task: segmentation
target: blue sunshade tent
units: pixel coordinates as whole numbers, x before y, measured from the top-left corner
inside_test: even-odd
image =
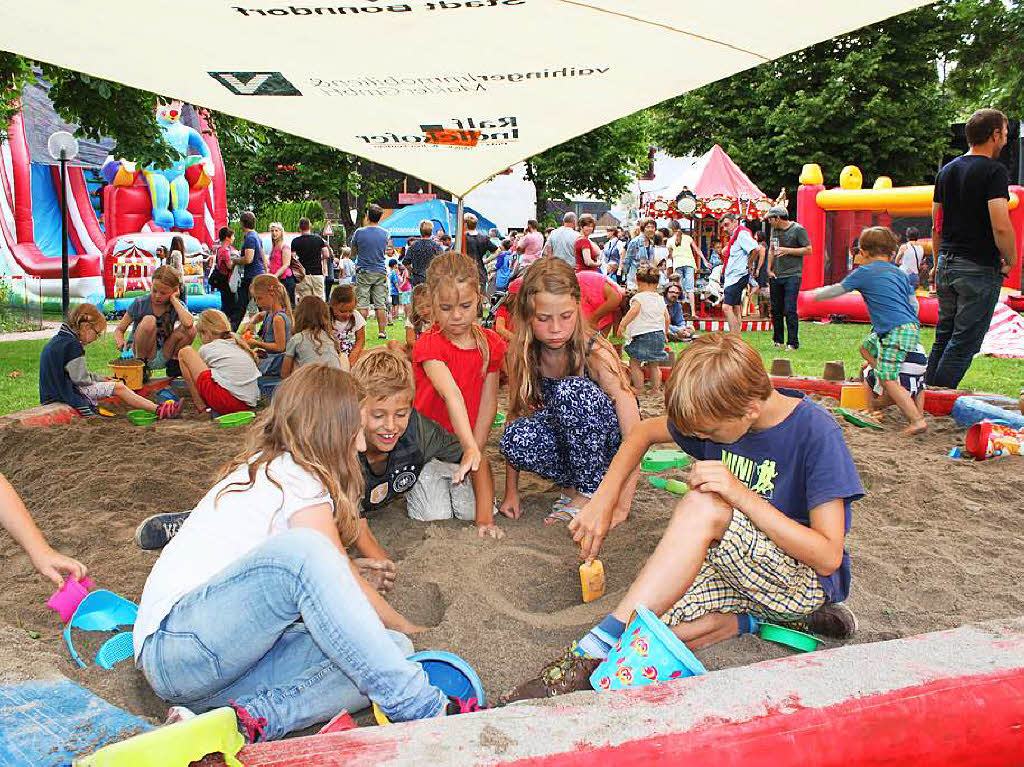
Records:
[[[435,235],[441,230],[454,238],[456,235],[458,219],[456,203],[442,200],[432,200],[415,204],[400,209],[381,221],[380,226],[387,230],[396,246],[404,246],[409,237],[417,237],[421,234],[419,228],[422,220],[432,220]],[[463,210],[478,217],[478,231],[486,233],[492,228],[497,228],[495,224],[475,210],[467,206]]]

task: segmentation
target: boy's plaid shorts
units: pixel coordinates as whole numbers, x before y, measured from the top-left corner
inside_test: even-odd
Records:
[[[717,547],[709,549],[702,567],[692,585],[679,601],[661,617],[669,627],[691,621],[710,613],[751,613],[759,619],[793,621],[805,616],[824,604],[825,594],[817,575],[812,568],[799,562],[785,553],[761,531],[741,511],[733,510],[733,519]]]
[[[909,323],[892,328],[883,338],[872,332],[862,343],[862,347],[866,350],[876,359],[875,372],[879,380],[899,380],[901,366],[906,359],[907,354],[916,350],[920,342],[920,326],[915,323]]]

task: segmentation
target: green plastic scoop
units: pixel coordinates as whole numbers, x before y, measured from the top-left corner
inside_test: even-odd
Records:
[[[684,452],[677,450],[652,450],[645,455],[642,461],[641,467],[644,472],[655,472],[684,467],[688,466],[692,463],[692,459]]]
[[[648,480],[651,485],[657,488],[666,490],[677,495],[683,495],[689,491],[688,485],[684,482],[677,480],[660,477],[649,477]]]
[[[809,634],[768,623],[760,623],[759,634],[760,638],[803,652],[815,651],[823,644],[821,640]]]
[[[215,423],[220,427],[235,427],[249,424],[253,422],[256,416],[255,412],[251,411],[241,411],[220,416],[215,419]]]
[[[859,427],[865,427],[877,430],[884,430],[884,427],[877,423],[873,420],[842,407],[839,407],[834,410],[839,414],[847,421]]]

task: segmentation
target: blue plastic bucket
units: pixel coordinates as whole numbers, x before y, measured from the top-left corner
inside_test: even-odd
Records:
[[[486,704],[485,693],[481,680],[473,668],[464,660],[456,654],[445,651],[428,650],[415,653],[409,656],[408,660],[420,663],[428,677],[431,684],[441,690],[446,696],[463,700],[476,699],[478,705],[483,708]],[[386,724],[390,723],[377,704],[373,702],[373,713],[378,724]]]
[[[645,607],[638,606],[625,629],[622,636],[605,661],[595,669],[590,679],[593,689],[614,691],[661,683],[687,677],[702,675],[707,672],[702,664],[685,645],[658,617]]]

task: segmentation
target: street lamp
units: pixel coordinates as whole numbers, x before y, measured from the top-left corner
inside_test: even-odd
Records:
[[[72,134],[66,131],[59,131],[52,134],[49,138],[47,146],[48,152],[52,158],[60,162],[61,232],[62,268],[62,311],[66,319],[68,313],[70,300],[69,287],[69,264],[67,238],[67,226],[68,212],[66,167],[68,161],[72,160],[77,156],[79,149],[78,142]]]

